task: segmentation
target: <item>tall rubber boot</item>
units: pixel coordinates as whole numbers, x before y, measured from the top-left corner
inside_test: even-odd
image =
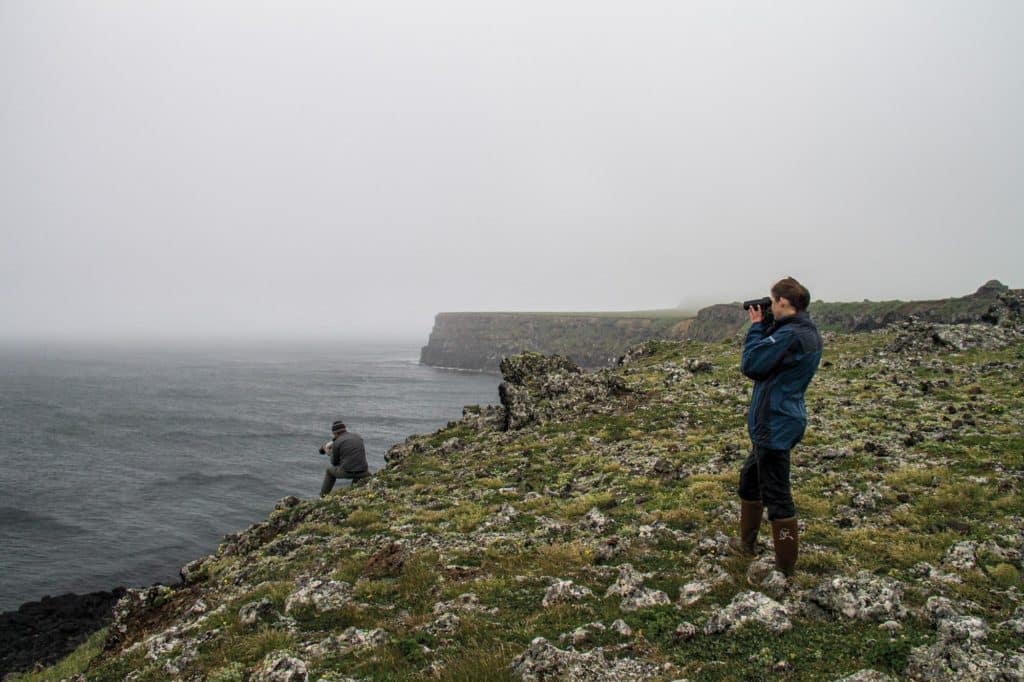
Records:
[[[798,525],[796,516],[783,519],[772,520],[772,530],[776,561],[776,568],[788,577],[793,575],[798,555]]]
[[[759,529],[762,521],[763,505],[762,501],[749,501],[741,499],[741,511],[739,527],[739,534],[737,538],[730,538],[728,545],[733,552],[747,556],[753,556],[756,552],[756,542]]]

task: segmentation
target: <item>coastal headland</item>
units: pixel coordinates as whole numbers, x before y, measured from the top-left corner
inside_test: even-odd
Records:
[[[567,312],[563,313],[496,312],[444,312],[437,315],[426,346],[421,349],[421,363],[432,366],[496,372],[503,357],[526,351],[564,355],[585,369],[612,366],[628,346],[652,339],[714,342],[733,337],[744,328],[747,318],[739,302],[706,306],[695,313],[680,309],[610,313]],[[829,331],[868,331],[914,317],[925,321],[950,324],[979,321],[1006,286],[993,279],[967,296],[921,301],[812,302],[809,312],[821,329]]]
[[[225,538],[218,550],[181,568],[182,585],[131,590],[115,606],[113,622],[56,667],[24,679],[129,680],[667,680],[690,679],[894,680],[1020,679],[1024,674],[1024,459],[1024,291],[1003,289],[991,299],[981,322],[948,324],[911,319],[868,332],[826,332],[823,365],[807,393],[809,431],[794,453],[793,484],[803,540],[798,568],[792,579],[774,571],[763,532],[757,559],[740,559],[726,550],[738,514],[737,473],[748,443],[743,421],[751,386],[738,370],[738,342],[648,341],[625,351],[615,366],[588,373],[568,358],[525,353],[502,360],[501,405],[465,408],[464,417],[433,433],[413,436],[388,451],[388,465],[361,488],[339,490],[322,500],[282,499],[267,520]]]

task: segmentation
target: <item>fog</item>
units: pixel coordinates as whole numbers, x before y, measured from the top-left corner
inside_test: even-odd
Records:
[[[818,300],[939,298],[969,293],[990,278],[1024,287],[1024,39],[1024,3],[1016,2],[520,2],[54,2],[0,1],[0,338],[262,338],[295,336],[426,337],[436,312],[463,310],[628,310],[700,304],[760,296],[781,276],[797,276]]]

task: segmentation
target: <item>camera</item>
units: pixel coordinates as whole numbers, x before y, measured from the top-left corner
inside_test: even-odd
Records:
[[[772,303],[772,299],[768,297],[744,301],[742,306],[745,311],[754,306],[760,307],[763,317],[763,324],[766,329],[774,323],[774,317],[771,309]]]
[[[320,447],[318,452],[322,455],[326,455],[330,450],[333,445],[333,441],[329,441]]]

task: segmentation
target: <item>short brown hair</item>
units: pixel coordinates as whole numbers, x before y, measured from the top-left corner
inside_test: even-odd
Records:
[[[774,284],[771,290],[771,294],[774,299],[786,298],[793,307],[799,312],[805,311],[809,305],[810,301],[810,295],[808,290],[795,279],[791,277],[787,277]]]

